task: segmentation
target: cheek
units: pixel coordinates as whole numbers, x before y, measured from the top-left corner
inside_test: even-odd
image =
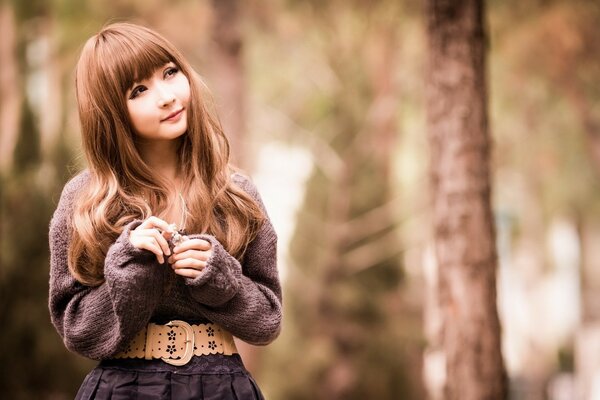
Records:
[[[142,133],[149,129],[151,124],[151,119],[146,109],[143,105],[143,102],[139,101],[128,105],[128,110],[129,116],[132,126],[137,133]]]
[[[182,79],[181,80],[178,84],[178,92],[179,92],[178,96],[179,98],[183,103],[187,104],[189,103],[190,95],[190,91],[191,93],[189,82],[186,77],[182,75]]]
[[[138,107],[134,104],[136,103],[128,102],[127,107],[127,109],[129,117],[132,122],[136,120],[137,118],[138,111]]]
[[[190,100],[190,93],[189,86],[188,88],[183,94],[182,98],[182,102],[183,102],[187,105],[189,104]]]

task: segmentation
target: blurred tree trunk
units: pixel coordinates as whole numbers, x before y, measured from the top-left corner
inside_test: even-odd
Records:
[[[230,140],[232,160],[239,167],[248,171],[250,167],[248,160],[248,150],[245,139],[246,131],[245,96],[245,75],[242,48],[243,41],[241,24],[242,12],[242,3],[238,0],[213,0],[213,6],[215,15],[212,33],[214,45],[211,52],[212,58],[212,78],[215,85],[214,95],[217,100],[217,108],[226,134]],[[261,352],[259,347],[253,346],[237,339],[236,344],[247,369],[256,377],[259,373]]]
[[[450,399],[503,399],[507,397],[507,385],[501,351],[500,325],[496,307],[496,269],[495,228],[491,209],[490,152],[486,102],[484,8],[483,0],[459,0],[455,1],[427,0],[427,26],[429,38],[429,61],[427,77],[427,122],[431,153],[431,170],[435,249],[439,272],[439,299],[442,310],[443,325],[441,338],[446,367],[445,398]]]
[[[38,112],[39,116],[40,144],[42,152],[42,161],[46,164],[50,163],[49,159],[57,146],[59,138],[63,113],[62,106],[62,99],[61,70],[60,59],[57,53],[56,32],[56,22],[52,17],[48,17],[40,21],[39,35],[38,40],[41,52],[39,56],[38,65],[35,66],[36,71],[41,77],[46,90],[40,101]]]
[[[5,172],[13,163],[13,155],[17,140],[21,116],[22,94],[20,84],[17,50],[17,39],[16,24],[14,10],[10,2],[3,2],[0,6],[0,127],[0,172]]]
[[[245,77],[243,61],[242,12],[242,3],[238,0],[213,0],[213,6],[215,15],[212,33],[214,45],[211,52],[212,60],[211,64],[212,74],[212,79],[215,85],[214,92],[220,117],[225,131],[230,141],[233,161],[236,165],[244,169],[249,169],[249,165],[247,143],[245,139],[246,132],[245,97]]]

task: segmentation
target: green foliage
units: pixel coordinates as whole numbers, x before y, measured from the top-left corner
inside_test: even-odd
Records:
[[[32,0],[26,1],[14,0],[10,0],[10,2],[15,11],[17,18],[22,21],[26,21],[32,19],[36,17],[45,16],[49,15],[52,6],[51,4],[51,0]]]
[[[597,28],[600,22],[600,11],[597,6],[584,2],[556,2],[535,4],[533,11],[518,18],[509,18],[515,11],[499,4],[492,15],[491,93],[491,114],[492,130],[496,138],[496,163],[500,178],[498,190],[515,190],[515,181],[505,181],[506,171],[522,171],[520,177],[531,190],[531,195],[536,196],[546,219],[558,214],[584,213],[598,216],[600,189],[598,182],[600,172],[592,138],[600,132],[600,114],[594,105],[600,100],[596,82],[600,81],[600,69],[595,55],[600,49]],[[500,197],[510,198],[510,194],[501,192]]]
[[[73,153],[72,146],[66,143],[64,134],[53,149],[45,149],[42,155],[38,118],[31,108],[29,100],[25,97],[22,104],[20,128],[12,168],[1,175],[0,198],[0,327],[0,351],[5,359],[0,368],[0,392],[10,399],[73,398],[79,385],[92,363],[67,351],[50,320],[48,310],[48,291],[49,267],[48,230],[49,222],[68,174],[67,168],[72,163]],[[24,50],[32,38],[26,27],[31,27],[36,18],[42,18],[49,14],[50,3],[46,2],[17,2],[18,60],[23,72],[22,81],[27,80],[29,71]]]
[[[23,163],[11,176],[3,178],[2,185],[0,215],[1,248],[0,303],[0,348],[4,361],[0,369],[0,391],[14,399],[41,398],[49,397],[54,393],[68,393],[74,397],[77,381],[81,381],[86,370],[91,364],[67,352],[50,321],[47,302],[48,297],[48,224],[64,182],[64,178],[52,183],[49,189],[38,163],[31,157],[23,157],[28,160],[27,169]],[[52,167],[62,172],[66,165],[63,156],[53,157],[59,163]]]

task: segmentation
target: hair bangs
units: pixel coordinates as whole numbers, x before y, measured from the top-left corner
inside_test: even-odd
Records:
[[[144,80],[150,77],[157,69],[174,60],[165,49],[157,45],[153,46],[143,47],[136,49],[130,49],[130,54],[127,54],[129,61],[118,65],[120,70],[118,71],[120,80],[124,92],[131,88],[134,83]]]
[[[124,35],[123,32],[114,32],[110,30],[105,30],[102,34],[104,40],[108,45],[105,49],[107,54],[104,60],[112,60],[112,61],[105,72],[116,79],[122,92],[125,93],[135,83],[148,78],[153,74],[156,69],[161,67],[170,62],[175,62],[175,58],[163,44],[149,33],[143,32],[132,32],[128,35]],[[110,40],[113,35],[115,40]],[[149,37],[138,37],[147,35]]]

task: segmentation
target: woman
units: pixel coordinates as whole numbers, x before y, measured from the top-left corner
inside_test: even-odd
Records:
[[[263,396],[243,365],[233,342],[232,335],[252,344],[268,344],[279,335],[281,320],[281,292],[276,263],[276,236],[254,184],[229,165],[229,146],[217,120],[211,117],[204,102],[203,85],[187,61],[171,43],[150,29],[127,23],[110,24],[88,40],[83,49],[76,70],[76,88],[83,146],[89,167],[66,184],[50,225],[51,265],[49,303],[52,321],[68,349],[101,362],[88,374],[77,395],[78,399],[98,398],[251,399]]]

